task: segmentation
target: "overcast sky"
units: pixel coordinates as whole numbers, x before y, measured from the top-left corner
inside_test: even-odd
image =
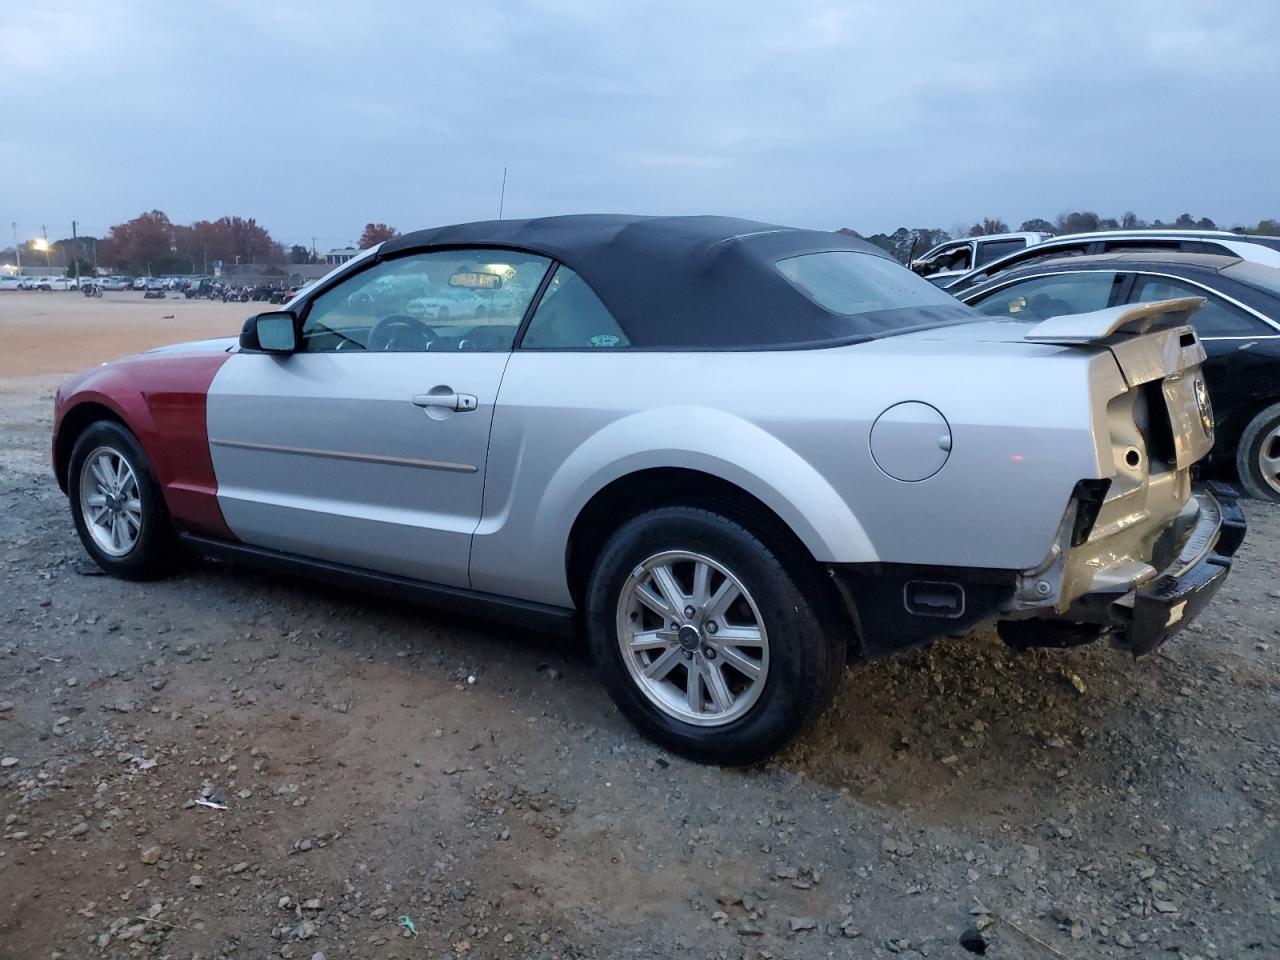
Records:
[[[88,234],[156,207],[180,223],[227,214],[255,217],[281,241],[334,246],[354,240],[367,220],[404,229],[497,216],[503,166],[510,166],[504,211],[509,218],[575,212],[722,213],[810,227],[887,231],[899,225],[953,227],[989,215],[1011,222],[1078,209],[1165,219],[1185,211],[1229,225],[1280,216],[1280,0],[1117,2],[904,2],[518,2],[205,0],[196,3],[54,0],[6,11],[0,31],[0,222],[17,221],[20,238],[68,235],[73,217]]]

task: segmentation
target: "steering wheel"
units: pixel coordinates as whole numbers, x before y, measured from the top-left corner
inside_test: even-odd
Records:
[[[372,351],[410,350],[421,349],[430,341],[438,339],[437,332],[418,318],[404,314],[393,314],[378,320],[370,330],[366,349]],[[415,336],[420,340],[415,346],[406,342],[406,338]]]

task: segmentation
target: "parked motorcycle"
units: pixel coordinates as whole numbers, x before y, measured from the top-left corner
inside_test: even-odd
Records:
[[[81,283],[81,290],[84,296],[91,298],[101,298],[103,295],[103,289],[98,283]]]

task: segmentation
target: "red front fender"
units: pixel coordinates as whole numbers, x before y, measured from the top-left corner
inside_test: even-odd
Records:
[[[150,460],[172,518],[180,528],[220,539],[234,540],[217,503],[217,484],[210,456],[206,422],[206,399],[212,380],[229,355],[221,352],[193,354],[143,354],[80,372],[61,387],[56,395],[53,447],[54,468],[61,488],[66,489],[68,462],[77,437],[91,423],[105,416],[119,420],[136,436]]]

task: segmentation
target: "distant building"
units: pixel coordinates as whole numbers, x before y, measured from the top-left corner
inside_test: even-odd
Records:
[[[360,249],[353,247],[348,247],[344,248],[334,248],[324,255],[324,262],[330,266],[340,265],[352,259],[361,253]]]

